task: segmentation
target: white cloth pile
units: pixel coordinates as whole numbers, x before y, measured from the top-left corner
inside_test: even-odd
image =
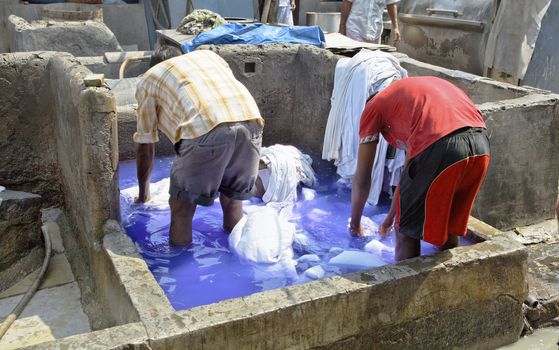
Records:
[[[326,128],[323,149],[322,158],[328,160],[334,160],[338,174],[344,182],[349,183],[356,171],[357,157],[359,142],[359,126],[360,118],[369,97],[383,90],[394,81],[407,77],[407,71],[401,67],[398,60],[392,55],[379,51],[362,50],[352,58],[341,58],[336,65],[334,85],[331,101],[331,107]],[[373,169],[373,182],[368,202],[376,205],[382,189],[385,169],[386,153],[388,145],[381,135]],[[399,174],[403,167],[404,151],[397,149],[395,160],[398,162],[391,165],[391,169],[398,173],[395,177],[399,180]]]
[[[263,196],[263,201],[267,203],[272,202],[287,202],[289,203],[297,201],[297,187],[299,183],[312,188],[316,183],[316,177],[312,165],[312,161],[311,157],[299,151],[296,147],[277,144],[269,147],[262,147],[260,160],[267,165],[267,169],[260,170],[259,175],[265,188],[265,192]]]
[[[243,261],[249,263],[261,265],[260,269],[264,268],[271,274],[278,273],[292,277],[298,276],[295,269],[296,262],[293,258],[293,250],[292,246],[296,229],[294,224],[289,222],[284,218],[277,214],[276,210],[272,208],[264,206],[252,211],[241,219],[234,228],[228,238],[229,244],[229,249]]]

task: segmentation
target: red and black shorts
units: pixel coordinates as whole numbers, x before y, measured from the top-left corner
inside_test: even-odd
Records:
[[[402,175],[400,182],[400,195],[396,222],[400,233],[415,239],[420,239],[435,245],[443,245],[447,241],[449,233],[463,237],[467,231],[467,224],[474,201],[482,183],[489,164],[490,154],[489,140],[485,128],[462,128],[444,137],[410,160]]]

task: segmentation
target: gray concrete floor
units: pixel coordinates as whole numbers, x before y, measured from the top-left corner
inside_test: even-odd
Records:
[[[536,330],[532,335],[521,338],[519,341],[511,345],[499,348],[498,350],[556,350],[559,348],[558,344],[559,338],[559,327],[555,327],[551,328],[544,328]]]
[[[50,235],[53,241],[53,250],[54,254],[51,259],[48,270],[41,286],[23,312],[11,327],[0,342],[0,349],[14,349],[91,331],[89,321],[82,308],[80,291],[65,255],[57,225],[49,221],[48,226]],[[32,283],[38,271],[35,271],[7,290],[0,293],[0,320],[4,319],[14,308]]]

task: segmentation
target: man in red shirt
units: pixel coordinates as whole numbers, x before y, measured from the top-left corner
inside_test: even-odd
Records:
[[[353,234],[361,235],[363,230],[360,221],[371,183],[371,173],[380,132],[392,146],[407,149],[406,165],[388,215],[381,227],[381,233],[385,234],[394,221],[396,234],[396,261],[402,260],[420,255],[420,239],[445,249],[457,246],[459,236],[465,235],[472,206],[483,180],[489,163],[489,142],[483,117],[475,105],[463,91],[445,80],[434,77],[415,77],[399,80],[371,99],[367,104],[360,121],[360,140],[357,167],[352,186],[352,204],[350,230]]]

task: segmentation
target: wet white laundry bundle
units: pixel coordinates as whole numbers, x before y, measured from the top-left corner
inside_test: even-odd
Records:
[[[242,219],[234,228],[228,238],[230,250],[238,256],[242,260],[248,262],[261,264],[292,263],[293,259],[293,251],[292,247],[295,231],[295,225],[280,217],[273,208],[267,207],[261,207],[252,211]]]
[[[161,210],[167,210],[169,207],[169,194],[170,178],[167,177],[157,182],[150,184],[150,200],[144,204],[146,209]],[[132,202],[139,192],[139,186],[134,186],[126,189],[121,190],[121,195],[128,201]]]
[[[265,188],[265,192],[262,198],[264,202],[295,202],[297,199],[297,186],[301,183],[306,186],[313,187],[316,183],[316,176],[312,167],[312,161],[311,157],[301,152],[295,146],[281,145],[279,144],[268,147],[262,147],[260,160],[268,167],[260,171],[259,174]]]

